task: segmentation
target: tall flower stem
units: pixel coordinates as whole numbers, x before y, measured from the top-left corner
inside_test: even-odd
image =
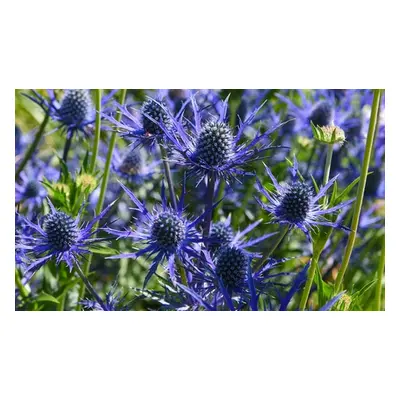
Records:
[[[215,188],[215,179],[214,172],[212,172],[208,175],[207,190],[206,197],[205,210],[208,211],[205,217],[205,221],[204,236],[207,237],[209,236],[211,226],[213,211],[212,213],[213,200]]]
[[[310,268],[308,272],[306,283],[304,288],[300,302],[300,310],[304,311],[306,306],[314,278],[316,270],[318,267],[318,261],[323,248],[320,244],[317,251],[315,242],[313,245],[313,254],[311,263]],[[332,159],[333,151],[333,144],[328,144],[323,177],[323,181],[322,186],[325,186],[329,180]],[[326,195],[323,200],[324,207],[328,205],[328,199]],[[324,244],[327,242],[328,236],[327,236]]]
[[[311,262],[310,268],[308,273],[307,280],[305,286],[300,302],[299,309],[304,312],[306,306],[311,288],[314,278],[316,270],[318,267],[318,263],[320,255],[320,252],[316,253],[314,253]]]
[[[96,89],[95,92],[95,103],[96,111],[95,130],[95,134],[92,154],[90,166],[90,173],[93,174],[95,170],[96,162],[99,146],[100,141],[101,125],[101,105],[102,89]]]
[[[116,129],[112,132],[108,150],[108,151],[102,179],[99,198],[96,207],[96,216],[102,211],[110,173],[110,168],[114,149],[117,138],[117,131]],[[92,259],[92,253],[89,253],[87,262],[84,266],[83,273],[86,276],[89,272]],[[121,89],[118,100],[121,105],[124,105],[127,89]],[[84,296],[85,290],[85,286],[81,285],[79,293],[79,297],[81,300]],[[116,120],[120,122],[122,115],[119,110],[116,116]],[[94,231],[98,228],[99,220],[93,227]],[[81,309],[79,303],[77,305],[77,310]]]
[[[374,94],[371,112],[369,128],[368,132],[360,179],[358,185],[357,195],[354,207],[353,216],[351,227],[351,231],[349,235],[342,263],[337,276],[335,284],[335,293],[339,293],[350,259],[355,242],[361,211],[369,166],[376,128],[380,98],[381,96],[381,89],[374,89]]]
[[[94,288],[86,277],[79,265],[78,266],[76,263],[75,268],[78,274],[82,280],[85,286],[93,297],[105,311],[105,306],[102,300]]]
[[[255,266],[253,271],[258,271],[263,265],[270,257],[278,247],[288,232],[289,228],[289,225],[286,225],[285,227],[281,229],[279,236],[277,236],[275,241],[272,246],[269,250]]]
[[[378,267],[377,276],[377,280],[375,298],[375,307],[376,311],[380,311],[381,309],[382,284],[383,277],[385,264],[385,235],[383,235],[382,242],[382,246],[380,258]]]
[[[18,179],[20,174],[32,156],[38,145],[44,133],[47,124],[49,119],[49,115],[50,114],[46,113],[45,117],[36,135],[34,140],[29,147],[26,152],[24,157],[20,163],[15,173],[15,180],[17,180]]]
[[[382,97],[382,92],[379,101],[376,127],[375,129],[373,142],[371,156],[370,164],[371,166],[375,166],[376,162],[374,152],[375,154],[375,144],[377,139],[379,127],[379,122],[381,109]]]
[[[322,186],[324,186],[328,183],[330,174],[331,165],[333,153],[333,144],[328,144],[327,147],[327,154],[325,162],[325,166],[324,170],[323,181]],[[328,202],[328,198],[326,195],[324,199],[324,203],[326,206]]]
[[[70,149],[73,137],[73,136],[72,132],[66,139],[63,152],[63,156],[62,158],[65,164],[66,163],[67,163],[68,154]]]
[[[168,188],[172,205],[175,210],[177,210],[177,202],[175,194],[172,176],[169,164],[167,157],[167,152],[166,150],[160,142],[159,146],[162,157],[165,175],[168,184]]]
[[[22,296],[22,297],[26,298],[29,296],[29,292],[25,287],[21,281],[18,270],[15,267],[15,283],[20,292],[20,293]]]

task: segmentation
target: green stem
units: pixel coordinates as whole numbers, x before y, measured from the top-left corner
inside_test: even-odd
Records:
[[[95,134],[92,154],[89,173],[93,174],[94,173],[96,165],[96,161],[99,147],[100,140],[101,126],[101,105],[102,89],[96,89],[95,92],[96,120],[95,123]]]
[[[20,293],[22,296],[22,297],[26,298],[29,296],[29,292],[22,283],[20,278],[18,270],[15,267],[15,283],[20,292]]]
[[[176,264],[178,268],[178,271],[181,277],[182,283],[183,285],[188,286],[188,282],[185,270],[181,263],[177,258],[176,260]]]
[[[279,235],[280,236],[277,236],[275,241],[273,245],[270,249],[263,257],[254,267],[254,271],[258,271],[263,265],[270,257],[278,247],[286,235],[289,229],[289,225],[286,225],[281,231]]]
[[[361,174],[357,192],[356,203],[355,201],[351,230],[348,239],[343,259],[335,284],[335,293],[339,292],[347,269],[355,242],[364,195],[371,154],[376,127],[378,114],[379,103],[381,95],[381,89],[374,89],[374,94],[371,112],[369,128],[363,161]]]
[[[304,174],[305,176],[308,175],[312,162],[312,160],[315,154],[317,146],[316,141],[317,140],[313,140],[312,144],[312,148],[310,154],[310,155],[307,161],[307,168],[305,174]]]
[[[68,154],[70,149],[73,137],[73,134],[72,134],[66,139],[63,152],[63,156],[62,158],[65,164],[67,163]]]
[[[302,295],[300,303],[300,310],[303,311],[305,309],[315,275],[316,269],[318,266],[318,260],[324,246],[319,245],[320,250],[317,251],[314,242],[313,247],[313,253],[312,262],[310,268],[308,272],[307,279]],[[325,163],[323,178],[322,186],[325,186],[329,180],[333,150],[333,144],[328,144],[327,153]],[[328,198],[326,195],[323,200],[324,207],[328,205]],[[329,236],[328,236],[323,244],[325,244]]]
[[[325,162],[325,166],[324,170],[323,181],[322,185],[324,186],[328,183],[329,179],[330,172],[332,159],[333,151],[333,144],[328,144],[327,147],[327,154]],[[327,197],[324,198],[327,200]]]
[[[168,188],[169,192],[171,201],[172,204],[174,209],[177,210],[177,202],[175,194],[172,176],[169,164],[167,157],[167,152],[166,150],[160,142],[159,145],[162,157],[165,174],[166,180],[167,178]]]
[[[105,307],[103,302],[99,295],[97,293],[93,286],[91,284],[89,280],[88,280],[78,264],[77,265],[76,263],[75,268],[79,276],[82,280],[85,286],[93,297],[99,304],[105,311]]]
[[[47,124],[49,119],[49,115],[50,114],[46,113],[45,117],[36,135],[34,140],[31,144],[26,152],[24,157],[20,163],[15,173],[15,180],[17,180],[18,179],[20,174],[32,156],[38,145],[44,133]]]
[[[378,107],[377,122],[374,134],[373,145],[372,144],[371,158],[370,163],[371,167],[375,166],[375,155],[374,157],[375,149],[375,145],[378,134],[379,127],[379,123],[381,107],[382,97],[382,93],[380,97]]]
[[[58,311],[64,311],[65,306],[66,296],[67,294],[65,290],[61,296],[60,301],[57,308]]]
[[[305,287],[303,292],[302,295],[299,307],[300,311],[304,311],[306,306],[311,288],[314,278],[316,270],[318,267],[318,262],[320,254],[319,252],[318,254],[314,254],[311,261],[311,265],[309,270]]]
[[[104,173],[102,179],[100,193],[98,201],[96,207],[96,216],[102,211],[108,183],[113,152],[117,138],[117,128],[112,133],[109,145],[106,161],[104,168]],[[92,258],[92,253],[89,253],[87,262],[84,266],[83,273],[85,276],[89,274]],[[118,100],[121,105],[124,105],[127,89],[122,89]],[[79,293],[79,298],[82,299],[85,293],[85,286],[81,285]],[[123,116],[119,110],[116,116],[116,120],[119,122]],[[94,231],[98,228],[99,220],[93,227]],[[81,309],[79,302],[76,307],[77,311]]]
[[[375,307],[376,311],[380,311],[381,309],[382,284],[383,277],[385,264],[385,235],[383,235],[382,242],[382,246],[380,258],[378,267],[377,278],[377,282],[375,298]]]

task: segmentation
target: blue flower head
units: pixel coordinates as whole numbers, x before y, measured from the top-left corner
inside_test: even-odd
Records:
[[[20,179],[19,183],[15,182],[15,202],[27,207],[28,213],[31,214],[35,210],[39,210],[42,205],[47,193],[46,189],[45,189],[40,181],[43,179],[44,175],[42,170],[28,166],[25,171],[21,172],[19,177]]]
[[[303,90],[297,90],[301,100],[300,106],[296,104],[288,97],[277,93],[276,97],[288,105],[288,117],[294,118],[291,123],[292,133],[307,132],[311,134],[311,127],[310,122],[312,121],[315,126],[328,126],[334,124],[343,128],[346,132],[353,127],[359,124],[359,118],[352,118],[352,108],[351,103],[347,100],[353,96],[346,96],[338,102],[333,92],[325,91],[316,91],[312,94],[312,98],[309,100]]]
[[[170,115],[174,129],[170,129],[163,124],[159,124],[163,129],[165,136],[169,139],[176,154],[171,158],[179,164],[188,167],[188,175],[196,175],[199,184],[207,176],[213,176],[219,179],[223,179],[229,182],[234,178],[238,180],[236,176],[248,174],[245,170],[249,163],[265,156],[265,151],[276,148],[265,143],[265,139],[274,131],[279,128],[282,124],[276,126],[263,133],[257,132],[252,140],[240,143],[245,129],[251,126],[259,110],[263,107],[264,103],[247,116],[244,122],[240,121],[236,134],[226,121],[228,106],[228,98],[222,103],[217,116],[206,116],[199,108],[194,95],[190,99],[192,106],[193,122],[183,118],[183,111],[176,117]],[[183,106],[187,106],[187,101]]]
[[[99,230],[92,230],[95,223],[105,216],[114,203],[112,203],[108,206],[96,217],[86,224],[81,224],[80,220],[82,209],[76,219],[61,211],[57,211],[49,199],[50,213],[44,216],[41,221],[36,224],[22,216],[24,222],[32,229],[33,235],[18,235],[16,248],[22,248],[26,250],[26,255],[30,256],[30,262],[25,269],[28,281],[38,269],[39,270],[45,263],[51,259],[55,259],[57,265],[64,261],[68,266],[71,272],[75,264],[78,264],[81,257],[85,254],[90,253],[90,248],[97,242],[105,240],[101,238],[92,238]]]
[[[171,279],[175,282],[175,256],[185,265],[186,261],[191,257],[198,257],[197,249],[195,245],[203,240],[194,228],[205,217],[206,211],[193,221],[191,221],[185,217],[183,204],[185,192],[185,184],[183,188],[177,211],[167,205],[164,186],[161,193],[162,203],[161,207],[156,207],[150,212],[136,197],[127,187],[120,183],[122,188],[136,206],[143,219],[139,224],[137,230],[133,231],[129,230],[121,231],[109,228],[103,230],[120,238],[129,238],[136,242],[141,242],[145,244],[145,247],[133,253],[122,254],[108,258],[135,258],[147,254],[148,256],[155,255],[144,281],[144,288],[151,277],[156,271],[159,264],[167,260],[167,266]]]
[[[63,98],[58,102],[54,90],[47,90],[48,95],[48,99],[44,97],[34,90],[32,90],[32,95],[23,94],[36,103],[55,121],[59,123],[59,128],[65,130],[68,138],[79,132],[87,136],[89,133],[88,127],[95,122],[95,111],[89,90],[85,89],[66,89]],[[114,95],[115,91],[111,91],[108,95],[103,96],[101,103],[103,107],[110,99]]]
[[[119,130],[121,137],[130,141],[135,148],[139,146],[146,146],[152,148],[155,144],[165,142],[165,136],[164,131],[169,132],[173,127],[172,122],[166,101],[162,98],[163,92],[160,90],[156,99],[149,97],[142,105],[140,111],[126,105],[115,104],[122,115],[122,121],[117,121],[113,115],[104,114],[104,118],[113,124]],[[183,108],[176,114],[179,115],[183,112]]]
[[[156,167],[161,161],[154,161],[150,162],[146,157],[143,150],[139,148],[128,147],[128,148],[121,152],[118,148],[114,149],[111,167],[114,173],[127,182],[141,183],[155,172]]]
[[[280,185],[269,168],[265,165],[265,170],[273,182],[276,193],[268,192],[257,178],[257,190],[269,200],[269,204],[265,205],[261,200],[256,199],[263,209],[269,212],[273,217],[273,221],[284,225],[288,225],[290,229],[297,227],[302,230],[311,242],[310,230],[319,225],[328,226],[347,230],[349,229],[337,223],[327,220],[324,215],[330,214],[339,210],[351,203],[354,199],[349,200],[329,208],[325,208],[317,202],[325,196],[328,190],[338,178],[338,175],[333,178],[324,186],[320,188],[318,194],[314,194],[314,191],[308,183],[298,180],[298,164],[295,158],[293,168],[290,169],[292,174],[292,182],[287,184]]]
[[[288,259],[275,260],[271,259],[257,271],[252,271],[252,261],[256,255],[235,246],[230,245],[222,247],[213,257],[208,251],[203,251],[204,261],[197,267],[193,265],[192,279],[187,286],[177,283],[177,285],[181,290],[185,291],[191,300],[185,299],[187,308],[192,309],[204,308],[211,311],[228,309],[232,311],[246,309],[258,310],[260,297],[264,297],[262,309],[270,309],[279,308],[279,303],[272,306],[272,299],[283,298],[281,290],[289,285],[280,281],[280,277],[297,275],[291,272],[276,272],[275,268]]]

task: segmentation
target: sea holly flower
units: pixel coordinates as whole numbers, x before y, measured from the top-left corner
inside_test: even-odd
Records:
[[[104,228],[105,231],[120,238],[129,238],[135,243],[140,242],[144,243],[145,247],[133,253],[129,253],[108,257],[113,259],[118,258],[135,258],[145,255],[149,256],[154,255],[150,268],[144,280],[144,288],[149,280],[156,271],[160,263],[167,261],[167,266],[171,279],[175,282],[175,258],[181,261],[184,266],[190,257],[199,257],[196,247],[196,244],[204,241],[194,227],[205,218],[207,211],[202,214],[193,221],[189,220],[184,214],[184,208],[185,185],[184,183],[177,211],[167,205],[164,184],[162,187],[161,195],[162,203],[161,207],[156,207],[150,212],[141,201],[139,201],[135,196],[127,187],[120,183],[122,188],[136,206],[135,210],[139,211],[142,218],[137,229],[133,231],[129,230],[121,231],[109,228]]]
[[[230,291],[240,289],[243,285],[245,281],[247,270],[250,266],[250,257],[242,250],[236,247],[230,246],[224,246],[217,252],[215,266],[215,271],[218,278],[220,278],[224,286]]]
[[[164,143],[166,139],[164,133],[173,129],[173,125],[167,105],[162,96],[161,90],[156,99],[149,97],[142,105],[140,111],[126,105],[115,104],[122,116],[121,121],[117,121],[114,115],[110,115],[104,114],[104,118],[113,124],[120,132],[120,136],[130,141],[134,147],[143,146],[153,147],[158,143]],[[184,110],[184,105],[177,114],[178,119]]]
[[[54,90],[47,90],[48,98],[44,97],[35,90],[32,90],[32,95],[23,94],[37,104],[55,121],[59,123],[59,127],[55,130],[61,129],[67,132],[67,138],[71,137],[76,133],[80,132],[86,136],[90,133],[89,128],[95,121],[95,109],[91,98],[90,91],[86,89],[66,89],[60,102],[57,99]],[[112,91],[101,99],[102,108],[111,98],[116,91]]]
[[[124,152],[116,148],[114,149],[111,167],[114,173],[127,182],[132,183],[132,182],[139,183],[143,182],[147,178],[151,176],[156,171],[156,166],[160,164],[160,160],[150,162],[150,161],[146,159],[143,149],[128,147]]]
[[[28,214],[32,214],[32,211],[40,209],[47,194],[46,190],[42,185],[41,181],[44,177],[43,170],[37,168],[29,167],[25,169],[27,170],[21,172],[19,176],[20,181],[15,183],[15,201],[17,204],[21,204],[27,207]]]
[[[26,251],[26,255],[30,257],[30,261],[25,270],[26,274],[26,279],[29,280],[33,275],[37,271],[49,260],[54,259],[57,266],[62,262],[66,263],[70,271],[74,268],[74,264],[78,265],[82,256],[91,252],[97,242],[104,241],[104,238],[93,238],[99,229],[93,230],[94,225],[105,216],[114,203],[109,204],[102,212],[88,223],[80,223],[82,207],[76,219],[67,214],[56,209],[48,198],[48,203],[50,208],[50,212],[42,218],[41,222],[35,223],[22,216],[24,223],[31,228],[33,234],[28,236],[23,234],[17,236],[17,240],[16,249],[20,248]]]
[[[276,272],[275,269],[288,259],[277,260],[271,259],[257,271],[252,271],[251,265],[255,255],[234,246],[226,246],[221,248],[214,257],[207,251],[203,251],[204,261],[198,266],[192,265],[193,271],[192,281],[187,286],[177,283],[178,287],[189,295],[192,301],[186,301],[188,309],[203,309],[211,311],[228,309],[232,311],[248,309],[255,310],[278,309],[280,305],[275,299],[285,299],[282,289],[286,288],[290,284],[280,282],[280,278],[284,276],[293,276],[297,274],[290,272]]]
[[[257,190],[268,199],[269,204],[264,204],[260,199],[256,198],[261,207],[272,215],[273,221],[283,225],[287,225],[289,229],[298,228],[302,230],[311,242],[310,230],[318,226],[328,226],[345,230],[349,229],[335,222],[327,220],[324,216],[338,211],[354,201],[354,199],[349,200],[332,207],[326,208],[318,203],[326,194],[329,189],[337,179],[339,175],[334,176],[325,186],[320,188],[319,192],[315,194],[313,189],[308,183],[298,180],[298,164],[295,158],[293,166],[290,170],[293,182],[281,185],[276,179],[269,168],[265,165],[266,172],[272,181],[275,188],[275,193],[269,191],[264,188],[258,178],[257,181]]]
[[[204,115],[199,108],[194,95],[191,99],[194,121],[184,120],[182,111],[177,118],[170,115],[174,128],[172,130],[160,123],[165,135],[169,139],[176,154],[170,158],[177,163],[188,168],[188,175],[196,176],[198,185],[207,176],[212,176],[230,182],[239,175],[250,175],[245,170],[248,164],[265,156],[265,151],[280,147],[265,144],[265,139],[283,124],[277,125],[263,133],[257,132],[252,140],[239,143],[243,137],[244,130],[252,124],[258,111],[262,108],[265,102],[258,107],[248,116],[244,122],[240,121],[236,134],[226,121],[228,106],[228,97],[223,103],[217,116],[208,116],[205,120]]]
[[[283,102],[287,104],[288,108],[288,115],[295,119],[295,123],[293,127],[293,133],[304,132],[310,132],[310,125],[311,121],[316,126],[327,126],[335,124],[344,128],[346,131],[354,126],[359,125],[359,118],[354,118],[351,103],[346,97],[337,102],[334,94],[327,91],[318,91],[312,95],[310,100],[302,89],[297,91],[302,103],[299,105],[294,102],[287,96],[277,93],[276,97]]]

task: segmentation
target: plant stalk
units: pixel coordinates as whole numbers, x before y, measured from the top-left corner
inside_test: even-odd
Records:
[[[302,295],[300,303],[300,310],[304,312],[307,302],[314,279],[316,268],[318,268],[318,260],[323,249],[323,245],[318,252],[316,251],[314,242],[313,247],[313,255],[311,264],[310,268],[308,272],[307,279]],[[323,177],[323,181],[322,186],[325,186],[329,180],[332,159],[333,151],[333,144],[328,144]],[[323,200],[324,207],[328,205],[328,198],[326,195]],[[327,236],[325,243],[328,239]]]
[[[160,150],[162,157],[165,175],[165,176],[167,180],[170,197],[171,202],[175,211],[177,210],[177,202],[175,194],[172,176],[168,160],[167,159],[167,152],[166,150],[160,142],[159,144]]]
[[[75,265],[75,268],[79,276],[82,280],[85,286],[93,297],[99,304],[103,309],[104,310],[105,310],[105,306],[102,300],[94,288],[86,277],[79,265]]]
[[[313,254],[310,267],[308,274],[306,284],[300,301],[299,310],[304,311],[306,306],[311,288],[313,283],[316,270],[318,267],[318,263],[320,255],[320,253],[316,253],[318,254]]]
[[[106,161],[104,168],[104,173],[102,179],[99,198],[96,207],[96,215],[98,215],[102,210],[109,178],[113,152],[117,138],[117,130],[115,129],[112,134],[109,145]],[[83,273],[85,276],[89,274],[93,253],[89,253],[87,262],[84,266]],[[118,100],[121,105],[124,105],[127,89],[121,89],[120,95]],[[79,293],[79,298],[82,299],[85,293],[85,285],[81,285]],[[120,111],[118,111],[116,117],[116,121],[120,122],[122,115]],[[99,222],[98,220],[92,229],[96,230],[98,228]],[[79,310],[81,309],[80,305],[78,302],[76,309]],[[96,130],[98,129],[96,126]]]
[[[289,228],[289,225],[286,225],[285,227],[281,229],[279,236],[277,236],[275,241],[273,245],[270,249],[254,267],[254,271],[258,271],[263,265],[270,257],[278,247],[288,232]]]
[[[339,293],[351,256],[354,247],[361,211],[369,166],[372,150],[376,128],[381,91],[380,89],[374,89],[374,94],[369,127],[361,174],[357,192],[356,201],[354,207],[351,229],[348,239],[342,263],[337,276],[335,284],[335,294]]]
[[[36,135],[34,140],[29,147],[26,152],[24,157],[20,163],[15,173],[15,180],[17,180],[18,179],[20,174],[32,156],[38,145],[43,135],[49,119],[49,115],[50,114],[46,113],[45,117]]]
[[[101,107],[102,89],[96,89],[95,92],[96,119],[95,122],[95,133],[94,142],[89,172],[92,174],[94,173],[96,165],[96,161],[99,147],[100,140],[101,126]]]
[[[67,163],[68,154],[70,149],[73,137],[73,134],[69,134],[71,135],[66,139],[63,152],[63,156],[62,158],[65,164]]]
[[[381,311],[381,306],[382,288],[382,284],[384,272],[385,264],[385,235],[383,235],[382,242],[382,246],[380,258],[378,267],[377,276],[377,282],[375,298],[375,307],[376,311]]]

